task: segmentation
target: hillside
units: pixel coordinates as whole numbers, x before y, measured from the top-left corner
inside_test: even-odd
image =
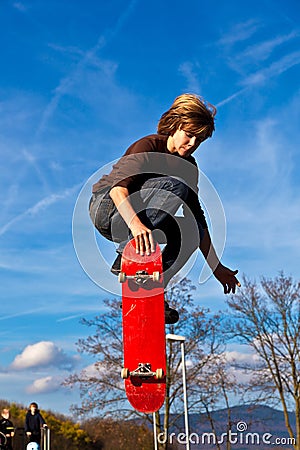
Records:
[[[95,418],[90,419],[80,424],[76,423],[67,416],[49,411],[41,410],[42,414],[51,430],[51,450],[128,450],[153,450],[152,426],[146,425],[140,419],[126,421]],[[231,429],[233,433],[232,438],[232,450],[247,450],[268,449],[275,444],[275,439],[281,439],[282,446],[278,440],[275,446],[277,450],[283,449],[288,450],[292,449],[292,445],[287,442],[288,437],[282,412],[263,405],[257,406],[234,406],[230,412]],[[191,439],[191,449],[201,448],[205,449],[218,448],[213,442],[211,423],[206,415],[193,413],[189,415],[189,420]],[[27,408],[22,405],[12,404],[0,399],[0,408],[6,407],[10,408],[12,420],[16,429],[16,435],[14,441],[14,450],[22,450],[24,438],[23,431],[24,421]],[[228,413],[226,409],[217,411],[212,414],[212,419],[221,450],[226,449],[226,436],[228,420]],[[182,445],[184,437],[182,434],[185,430],[183,416],[176,421],[176,426],[172,426],[169,435],[169,443],[174,443],[174,448],[186,448]],[[295,428],[295,418],[292,413],[290,419],[293,428]],[[171,420],[176,420],[175,416],[171,414]],[[264,444],[264,439],[270,442]]]
[[[51,411],[41,410],[42,415],[51,431],[51,450],[124,450],[129,448],[132,450],[152,450],[153,440],[152,433],[147,427],[133,423],[128,422],[99,419],[91,419],[80,425],[68,417]],[[27,443],[24,434],[24,424],[27,408],[23,405],[11,403],[4,400],[0,400],[0,410],[5,407],[10,409],[11,419],[16,429],[13,445],[15,450],[23,450]]]
[[[292,445],[287,442],[288,437],[283,412],[263,405],[250,405],[248,406],[236,406],[231,409],[230,414],[230,420],[232,433],[232,447],[236,450],[253,450],[258,448],[263,449],[275,445],[276,440],[276,449],[292,449]],[[189,419],[190,433],[194,433],[190,441],[203,445],[191,445],[191,448],[206,448],[204,449],[216,448],[216,445],[208,445],[213,443],[213,437],[208,435],[212,430],[211,423],[205,414],[190,414]],[[217,411],[212,414],[212,419],[215,427],[216,435],[222,449],[226,448],[226,435],[228,424],[228,412],[226,409]],[[178,442],[179,433],[184,433],[184,425],[183,418],[179,419],[170,431],[176,434],[171,442]],[[295,416],[290,412],[290,420],[292,428],[295,430]],[[171,419],[175,419],[174,415]],[[220,444],[223,440],[223,445]],[[279,445],[281,441],[282,445]]]

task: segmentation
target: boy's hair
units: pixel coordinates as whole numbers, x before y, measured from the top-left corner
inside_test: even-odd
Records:
[[[214,123],[214,118],[217,111],[214,106],[206,102],[200,97],[194,94],[182,94],[175,99],[169,110],[162,115],[159,121],[157,130],[158,134],[169,135],[173,135],[180,126],[185,131],[194,135],[202,141],[212,136],[213,132],[215,128]]]
[[[35,409],[38,409],[38,404],[36,402],[32,402],[29,406],[30,409],[32,405],[33,406],[37,408]]]

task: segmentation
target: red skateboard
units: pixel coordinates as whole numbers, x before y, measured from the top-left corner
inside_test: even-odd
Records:
[[[138,411],[146,413],[152,413],[160,409],[164,401],[166,389],[166,355],[165,332],[164,295],[161,252],[157,243],[154,254],[142,256],[136,253],[134,238],[126,246],[122,255],[121,270],[119,280],[122,284],[122,307],[124,364],[121,375],[125,382],[126,395],[131,405]]]

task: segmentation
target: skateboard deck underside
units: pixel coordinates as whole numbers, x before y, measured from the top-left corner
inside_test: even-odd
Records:
[[[152,372],[156,372],[157,369],[162,369],[164,375],[161,380],[154,376],[143,376],[130,375],[125,381],[125,389],[128,400],[136,410],[147,413],[155,412],[161,407],[164,401],[166,388],[166,381],[165,377],[166,367],[164,304],[164,294],[162,276],[159,282],[147,281],[144,286],[138,286],[134,280],[126,280],[122,285],[123,342],[124,356],[124,368],[128,369],[130,373],[134,372],[140,364],[149,364]],[[156,271],[161,274],[162,270],[161,255],[158,245],[154,254],[142,257],[136,254],[134,246],[129,243],[124,250],[121,269],[126,275],[135,275],[138,270],[144,270],[151,274]]]

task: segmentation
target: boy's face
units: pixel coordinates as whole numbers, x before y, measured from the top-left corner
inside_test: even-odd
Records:
[[[31,414],[33,414],[34,415],[36,411],[36,409],[37,409],[35,405],[31,405],[30,408]]]
[[[186,158],[190,156],[198,147],[202,141],[200,138],[184,130],[179,127],[175,132],[172,137],[172,149],[170,149],[171,153],[177,153],[181,156]]]
[[[6,410],[6,409],[2,411],[2,417],[6,419],[10,418],[9,417],[9,410]]]

